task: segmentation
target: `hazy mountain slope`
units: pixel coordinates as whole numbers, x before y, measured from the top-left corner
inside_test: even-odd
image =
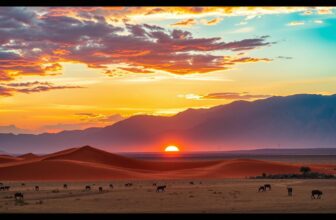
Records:
[[[336,95],[328,96],[303,94],[284,97],[273,97],[252,102],[238,101],[229,104],[206,109],[190,109],[171,117],[153,116],[135,116],[103,128],[91,128],[80,131],[65,131],[55,134],[27,135],[0,134],[0,149],[12,153],[18,152],[23,153],[33,152],[38,153],[44,153],[85,145],[90,145],[114,151],[156,151],[169,142],[175,142],[184,145],[184,150],[238,150],[244,148],[267,148],[272,147],[295,148],[305,148],[336,147]]]

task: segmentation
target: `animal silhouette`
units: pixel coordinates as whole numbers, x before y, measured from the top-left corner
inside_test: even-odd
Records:
[[[265,187],[264,186],[260,186],[258,190],[259,193],[260,191],[263,192],[265,191]]]
[[[103,187],[99,187],[99,192],[103,192]]]
[[[10,186],[1,186],[0,189],[0,191],[4,191],[7,190],[7,192],[10,188]]]
[[[287,187],[288,195],[288,196],[292,196],[292,191],[293,191],[292,187]]]
[[[25,199],[24,198],[23,193],[19,192],[18,192],[14,194],[14,197],[16,201],[21,200]]]
[[[91,190],[91,186],[87,185],[85,188],[85,190],[90,191]]]
[[[126,182],[125,187],[130,187],[134,184],[132,183],[127,183]]]
[[[153,182],[153,186],[156,186],[158,184],[154,183]]]
[[[68,185],[67,187],[67,184],[64,184],[63,187],[65,189],[67,189]]]
[[[112,190],[113,188],[113,184],[109,184],[109,186]]]
[[[271,185],[270,184],[265,184],[264,186],[266,191],[268,189],[271,190]]]
[[[321,199],[322,193],[323,195],[322,191],[318,190],[312,190],[311,197],[313,199]],[[317,197],[314,196],[317,195]]]
[[[166,185],[162,185],[164,186],[158,186],[156,192],[161,192],[159,191],[164,192],[165,191]]]
[[[192,181],[188,182],[192,185],[194,185],[194,182]]]
[[[35,191],[39,191],[39,186],[35,186]]]

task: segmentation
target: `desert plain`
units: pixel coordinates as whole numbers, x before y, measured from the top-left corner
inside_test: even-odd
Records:
[[[300,168],[303,164],[299,162],[284,162],[249,159],[208,160],[198,161],[155,161],[141,160],[125,157],[89,147],[84,147],[66,150],[43,156],[27,155],[20,157],[3,156],[0,165],[0,183],[10,186],[10,191],[4,190],[0,191],[0,213],[336,213],[336,179],[251,179],[252,176],[259,176],[264,172],[269,174],[286,173],[299,173]],[[336,164],[324,164],[308,164],[313,171],[335,174]],[[311,199],[311,190],[320,189],[323,193],[321,199]],[[270,184],[272,188],[264,192],[258,192],[258,188],[265,184]],[[23,201],[15,201],[14,196],[15,192],[21,192],[24,196]],[[156,188],[161,185],[166,185],[165,192],[157,192]],[[287,187],[293,187],[293,196],[288,196]],[[92,190],[86,190],[85,186],[90,186]],[[132,183],[132,186],[125,186],[126,183]],[[39,190],[35,191],[35,186],[39,186]],[[99,192],[99,186],[104,190]]]

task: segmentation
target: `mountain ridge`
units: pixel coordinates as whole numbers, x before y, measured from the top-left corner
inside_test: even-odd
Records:
[[[221,105],[206,109],[188,109],[173,116],[156,116],[142,115],[134,116],[102,128],[90,128],[82,130],[66,131],[55,133],[45,133],[38,135],[21,134],[17,135],[11,134],[0,134],[0,149],[12,153],[16,152],[25,153],[31,152],[38,153],[47,153],[51,151],[60,150],[76,146],[90,145],[113,151],[136,151],[140,149],[144,152],[162,148],[166,144],[172,142],[182,146],[185,151],[205,149],[210,150],[227,150],[261,148],[276,148],[280,146],[284,148],[329,148],[336,147],[336,95],[329,95],[297,94],[289,96],[275,96],[254,101],[236,101],[225,105]]]

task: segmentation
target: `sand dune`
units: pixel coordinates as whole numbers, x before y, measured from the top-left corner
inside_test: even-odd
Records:
[[[181,161],[177,162],[167,161],[150,161],[134,159],[110,153],[87,146],[79,148],[73,148],[40,157],[32,154],[23,155],[19,158],[0,156],[0,179],[5,180],[96,180],[119,179],[174,179],[197,178],[241,178],[259,175],[263,173],[271,174],[292,173],[299,173],[300,164],[291,164],[275,162],[247,159],[214,160],[210,161]],[[310,167],[315,171],[331,173],[336,173],[331,165],[314,165]]]
[[[0,155],[0,164],[4,163],[15,162],[21,160],[20,158],[12,157],[14,156],[4,155]]]
[[[28,154],[24,154],[20,156],[19,157],[19,158],[26,159],[34,159],[39,158],[39,156],[32,153],[26,153]]]

